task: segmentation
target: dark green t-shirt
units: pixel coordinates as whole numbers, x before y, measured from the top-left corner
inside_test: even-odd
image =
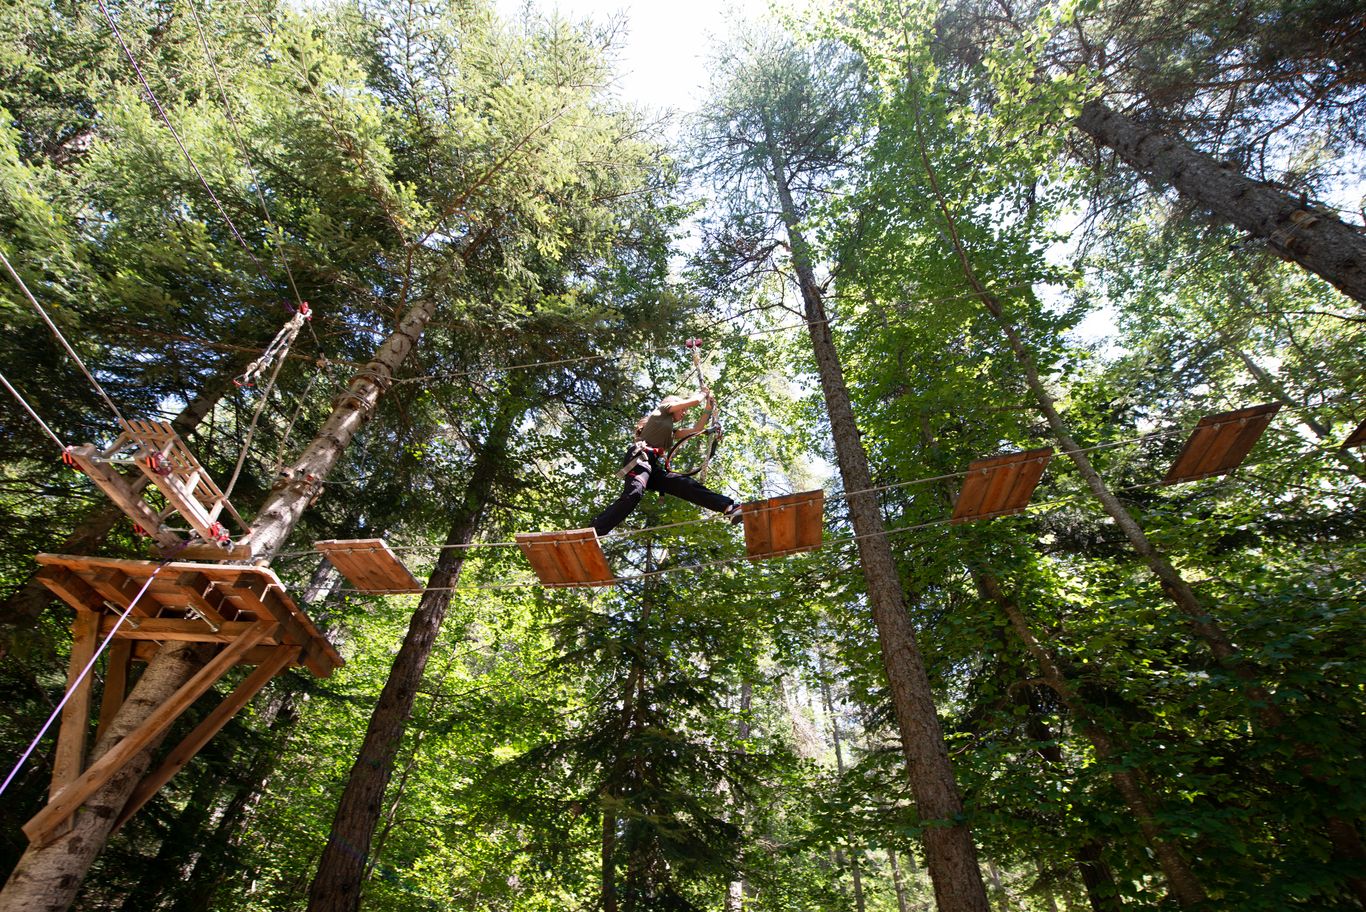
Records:
[[[654,410],[646,416],[637,437],[650,446],[667,451],[672,444],[675,424],[671,413],[661,407]]]

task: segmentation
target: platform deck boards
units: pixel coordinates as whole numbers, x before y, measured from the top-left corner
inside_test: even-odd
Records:
[[[1224,474],[1239,466],[1259,439],[1272,418],[1281,407],[1281,403],[1270,403],[1203,417],[1196,427],[1163,481],[1167,485]]]
[[[816,490],[777,497],[743,504],[741,508],[743,519],[747,555],[752,561],[819,549],[822,545],[824,490]]]
[[[158,568],[163,567],[137,605],[135,613],[120,629],[117,638],[145,639],[151,631],[161,631],[168,638],[208,642],[224,642],[226,633],[212,617],[215,613],[230,625],[267,620],[279,623],[279,635],[263,641],[264,646],[292,645],[301,647],[301,660],[315,676],[326,677],[343,664],[341,656],[293,601],[271,569],[252,566],[173,562],[163,565],[157,562],[41,553],[35,558],[44,568],[38,578],[79,611],[91,611],[105,617],[118,616]]]
[[[1022,511],[1027,505],[1053,454],[1052,448],[1045,448],[1012,453],[976,460],[969,465],[951,520],[958,523],[1009,515]]]
[[[516,534],[515,539],[542,583],[550,587],[595,586],[614,585],[617,581],[606,561],[594,528],[575,530]]]
[[[1342,444],[1342,448],[1347,448],[1360,447],[1366,444],[1366,420],[1363,420]]]
[[[327,540],[315,542],[314,547],[323,554],[354,587],[364,592],[383,593],[421,592],[423,587],[382,538],[355,540]]]

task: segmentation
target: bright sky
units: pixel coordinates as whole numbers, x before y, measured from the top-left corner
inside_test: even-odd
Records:
[[[707,62],[714,44],[725,39],[737,22],[766,17],[770,0],[598,0],[531,0],[530,6],[543,13],[555,11],[571,19],[591,19],[597,22],[620,24],[622,37],[616,69],[620,76],[619,89],[621,97],[651,110],[693,111],[698,105],[707,83]],[[497,9],[508,17],[515,17],[526,4],[525,0],[496,0]]]

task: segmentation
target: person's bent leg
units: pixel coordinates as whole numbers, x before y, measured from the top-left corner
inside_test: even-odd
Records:
[[[726,495],[713,491],[691,477],[669,472],[665,472],[659,479],[654,488],[699,506],[718,512],[724,512],[735,502]]]
[[[599,536],[605,535],[622,522],[638,506],[649,483],[650,473],[648,469],[639,468],[626,476],[622,492],[617,499],[593,520],[591,524]]]

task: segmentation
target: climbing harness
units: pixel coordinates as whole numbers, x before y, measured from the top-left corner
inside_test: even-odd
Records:
[[[706,413],[707,425],[703,429],[686,434],[675,441],[665,456],[664,464],[665,470],[681,475],[703,478],[718,448],[724,433],[717,416],[719,410],[702,370],[701,359],[702,340],[697,337],[685,341],[685,346],[691,353],[699,387],[707,396]]]
[[[617,478],[624,478],[638,467],[643,466],[648,466],[651,455],[658,457],[666,455],[662,448],[653,447],[642,440],[635,440],[628,454],[628,460],[617,473]]]

